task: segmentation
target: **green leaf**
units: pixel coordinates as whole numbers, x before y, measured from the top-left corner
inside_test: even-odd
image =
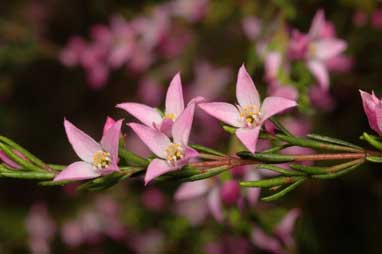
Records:
[[[280,191],[272,195],[261,198],[261,200],[266,201],[273,201],[279,199],[284,196],[288,193],[295,189],[302,184],[305,180],[306,179],[301,179],[283,189]]]
[[[236,128],[226,125],[222,125],[223,129],[227,132],[231,134],[235,134],[236,130]]]
[[[359,163],[343,170],[335,173],[326,174],[322,175],[313,175],[312,178],[322,179],[324,180],[329,179],[333,179],[344,175],[354,170],[364,162],[360,162],[362,163]]]
[[[215,150],[201,145],[196,144],[193,144],[189,145],[189,146],[200,152],[201,152],[207,153],[219,156],[226,156],[225,154]]]
[[[355,152],[359,152],[359,150],[354,148],[336,145],[334,144],[324,143],[309,139],[294,137],[279,134],[275,136],[281,140],[293,145],[304,147],[319,149],[327,150],[342,151]]]
[[[255,187],[264,188],[278,186],[286,184],[290,184],[305,178],[306,177],[294,176],[286,177],[284,176],[280,176],[282,177],[277,177],[265,179],[254,181],[242,181],[240,182],[240,186],[245,187]]]
[[[0,150],[4,151],[4,152],[8,157],[21,166],[25,169],[35,171],[43,171],[43,169],[33,164],[29,161],[21,158],[17,155],[6,145],[2,143],[0,143]]]
[[[367,156],[366,159],[367,160],[371,162],[378,163],[382,163],[382,157],[374,156]]]
[[[279,173],[284,175],[291,176],[301,176],[305,175],[305,173],[293,171],[279,167],[273,165],[267,164],[260,164],[256,166],[256,168],[261,169],[265,169]]]
[[[331,143],[343,146],[351,147],[355,149],[357,149],[361,151],[364,150],[362,147],[358,146],[343,140],[335,138],[324,136],[316,134],[308,134],[307,137],[308,137],[315,140]]]
[[[368,143],[374,147],[379,150],[382,150],[382,144],[377,138],[373,136],[368,134],[369,133],[364,132],[362,136]]]
[[[276,118],[272,117],[271,119],[270,117],[270,121],[282,132],[286,135],[289,136],[293,136],[291,137],[295,136],[287,130]]]
[[[38,158],[32,154],[27,150],[13,141],[3,136],[0,136],[0,140],[12,148],[20,152],[29,160],[38,166],[42,168],[47,168],[48,166],[42,161]]]
[[[240,151],[242,152],[238,152],[237,154],[240,158],[245,159],[260,161],[265,162],[278,163],[289,162],[294,160],[294,157],[291,155],[276,154],[260,153],[256,153],[254,154],[247,151]]]
[[[120,147],[119,150],[119,156],[125,160],[126,162],[126,163],[144,167],[147,167],[149,163],[149,161],[132,152],[128,151],[123,148]]]

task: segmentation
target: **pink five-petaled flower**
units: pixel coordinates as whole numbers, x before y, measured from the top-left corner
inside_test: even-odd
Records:
[[[65,119],[64,124],[67,136],[76,154],[80,157],[82,161],[78,161],[71,164],[58,174],[54,179],[54,181],[69,180],[79,180],[95,178],[99,176],[111,173],[119,170],[118,164],[118,148],[121,129],[122,120],[117,121],[105,131],[100,142],[99,143],[83,132]]]
[[[128,124],[139,137],[158,158],[152,160],[147,169],[144,181],[146,184],[155,178],[161,175],[174,170],[179,169],[187,164],[189,160],[198,156],[198,152],[188,146],[188,141],[192,125],[195,107],[195,103],[190,103],[182,113],[178,116],[171,129],[173,139],[171,142],[170,138],[163,133],[157,130],[138,123],[130,123]]]
[[[122,103],[115,106],[125,110],[139,120],[145,125],[159,130],[170,135],[171,127],[174,122],[184,110],[184,104],[182,88],[181,80],[179,72],[177,73],[172,80],[166,94],[165,113],[163,117],[161,115],[158,110],[149,106],[143,104],[137,103]]]
[[[272,116],[282,111],[297,105],[295,101],[280,97],[270,96],[272,97],[266,97],[261,106],[258,92],[250,76],[243,65],[242,65],[239,71],[236,86],[236,95],[239,105],[236,106],[228,103],[219,102],[203,103],[199,105],[204,111],[218,119],[236,128],[236,136],[250,152],[255,153],[257,140],[261,127],[266,120]]]
[[[370,94],[366,92],[360,90],[363,106],[366,116],[367,116],[370,127],[380,135],[382,135],[382,100],[378,99],[373,92]]]

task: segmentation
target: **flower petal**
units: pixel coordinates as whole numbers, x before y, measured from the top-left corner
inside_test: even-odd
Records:
[[[103,131],[103,135],[105,135],[106,131],[115,124],[116,121],[112,118],[108,116],[107,116],[104,126]]]
[[[204,194],[208,191],[209,187],[210,180],[208,179],[204,179],[206,180],[201,180],[192,182],[188,182],[181,184],[179,188],[177,190],[174,197],[176,201],[192,199],[200,196]]]
[[[164,134],[156,130],[141,124],[135,123],[129,123],[128,126],[130,126],[133,130],[138,136],[155,155],[161,158],[165,158],[166,154],[165,151],[171,142],[169,138]]]
[[[261,112],[262,116],[261,115],[262,122],[263,122],[274,115],[279,113],[289,108],[297,106],[297,104],[295,101],[291,100],[282,97],[270,96],[272,97],[267,97],[264,101],[261,108]]]
[[[102,150],[102,149],[99,143],[98,143],[93,139],[82,131],[73,125],[72,123],[65,119],[64,121],[64,125],[65,129],[68,139],[77,155],[84,161],[87,162],[91,163],[93,159],[93,155],[98,151]]]
[[[214,187],[210,192],[207,199],[209,208],[211,213],[216,220],[216,221],[221,222],[223,222],[224,218],[223,210],[219,190],[217,187]]]
[[[105,132],[102,138],[100,143],[101,143],[103,149],[111,154],[112,159],[113,163],[118,161],[118,156],[119,140],[121,133],[121,127],[123,120],[119,120],[116,122],[110,127]]]
[[[178,117],[184,109],[184,102],[180,75],[178,72],[173,78],[171,82],[167,91],[166,98],[166,103],[165,101],[166,106],[165,113],[168,114],[174,114]]]
[[[55,176],[54,181],[73,180],[81,180],[95,178],[101,175],[97,172],[96,171],[91,164],[82,161],[78,161],[71,164],[62,171],[57,175]]]
[[[382,117],[382,102],[381,104],[374,94],[370,94],[361,90],[360,91],[364,111],[368,119],[369,125],[373,130],[380,134],[382,133],[382,129],[380,125],[377,123],[381,123]]]
[[[146,186],[152,179],[153,179],[168,172],[175,170],[175,168],[174,168],[165,161],[160,159],[155,159],[153,160],[152,160],[148,167],[146,172],[144,181]]]
[[[160,114],[156,109],[143,104],[137,103],[122,103],[115,106],[118,108],[120,108],[126,111],[130,114],[132,115],[144,124],[150,127],[153,127],[153,123],[158,124],[160,124],[162,120],[162,116]]]
[[[338,55],[344,51],[346,49],[347,45],[345,41],[338,39],[331,38],[329,39],[323,39],[318,41],[313,44],[315,52],[314,56],[318,59],[321,60],[327,60],[332,58]]]
[[[307,62],[307,65],[309,69],[315,77],[319,84],[322,88],[327,90],[329,87],[329,79],[328,72],[325,66],[322,62],[318,61],[312,61],[314,60]]]
[[[185,145],[187,145],[192,126],[194,113],[195,109],[195,104],[191,102],[186,108],[179,116],[174,123],[172,127],[172,135],[175,143],[179,143]]]
[[[210,103],[203,103],[199,104],[199,107],[207,113],[216,118],[226,123],[235,127],[241,127],[244,125],[241,120],[240,117],[240,113],[237,108],[233,105],[228,103],[220,102],[212,102]]]
[[[309,36],[310,36],[313,38],[317,38],[319,35],[322,28],[325,24],[325,15],[323,10],[321,9],[317,11],[313,19],[309,32]]]
[[[239,105],[243,107],[251,105],[256,105],[259,109],[260,105],[260,98],[258,92],[252,79],[248,73],[244,65],[244,64],[240,67],[237,79],[236,88],[236,95]]]
[[[176,166],[178,168],[180,168],[186,165],[190,160],[199,156],[199,152],[190,147],[186,146],[184,149],[184,158],[180,160],[177,161]]]
[[[258,126],[254,128],[240,128],[236,130],[236,135],[241,142],[251,153],[255,153],[256,149],[256,146],[261,126]]]
[[[259,188],[246,188],[246,192],[248,201],[251,206],[253,206],[257,204],[260,195],[261,189]],[[253,170],[251,169],[253,168],[249,167],[248,166],[247,171],[244,176],[244,180],[247,181],[255,181],[260,179],[259,174]]]

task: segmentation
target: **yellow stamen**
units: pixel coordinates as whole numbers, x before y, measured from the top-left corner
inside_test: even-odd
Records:
[[[261,114],[257,106],[253,105],[249,105],[251,106],[247,106],[240,109],[240,116],[248,128],[249,127],[253,127],[257,126],[261,119]]]
[[[100,150],[101,151],[97,151],[93,156],[93,167],[95,167],[97,169],[102,169],[107,167],[110,166],[112,160],[111,157],[110,153]]]
[[[166,158],[168,162],[172,164],[176,163],[176,161],[183,158],[184,157],[184,153],[183,149],[181,145],[176,143],[172,143],[166,148],[165,153],[166,151]]]
[[[175,121],[176,117],[177,116],[173,113],[167,113],[166,115],[165,113],[164,119],[171,119],[171,120]]]

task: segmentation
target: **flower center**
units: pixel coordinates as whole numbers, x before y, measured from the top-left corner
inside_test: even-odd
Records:
[[[173,113],[168,113],[164,115],[164,119],[170,119],[174,121],[175,121],[176,117],[177,116]]]
[[[92,164],[94,168],[99,169],[103,169],[109,166],[110,166],[111,162],[112,161],[111,156],[109,152],[107,152],[100,150],[101,151],[97,151],[93,156],[93,162]]]
[[[181,145],[176,143],[171,143],[166,149],[165,151],[166,153],[167,162],[171,164],[177,163],[176,162],[176,161],[183,158],[184,156],[184,151]]]
[[[261,119],[261,114],[257,106],[253,105],[249,105],[251,106],[242,107],[240,110],[240,117],[247,127],[254,127],[258,125]]]

